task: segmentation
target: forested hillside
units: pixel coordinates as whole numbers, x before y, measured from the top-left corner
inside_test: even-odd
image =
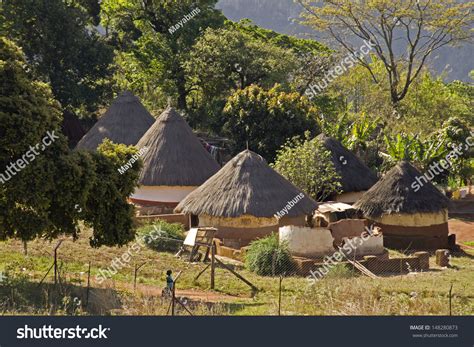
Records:
[[[225,15],[232,20],[239,20],[245,18],[251,19],[257,25],[282,33],[300,36],[306,36],[317,37],[316,33],[307,27],[300,25],[297,20],[302,9],[300,5],[293,0],[220,0],[216,6],[222,9]],[[465,44],[460,47],[454,48],[443,48],[429,62],[432,69],[438,74],[446,72],[445,81],[459,80],[468,82],[473,80],[469,77],[469,72],[474,69],[474,45],[470,44]]]

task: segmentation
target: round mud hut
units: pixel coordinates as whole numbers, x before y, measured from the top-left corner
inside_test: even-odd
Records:
[[[221,168],[218,164],[206,150],[187,123],[175,109],[168,107],[160,116],[140,140],[137,145],[140,149],[143,166],[139,179],[139,186],[131,197],[131,201],[149,213],[156,214],[162,214],[171,213],[181,200],[203,183]]]
[[[199,226],[218,227],[217,237],[223,241],[223,245],[233,248],[239,248],[248,245],[251,241],[279,231],[279,226],[286,225],[305,225],[307,216],[312,214],[317,206],[316,202],[271,168],[261,156],[249,150],[245,150],[236,156],[230,161],[218,172],[197,189],[180,202],[175,211],[191,214]]]
[[[138,98],[128,91],[124,91],[113,101],[109,108],[101,118],[96,123],[82,138],[78,143],[76,149],[96,150],[98,146],[102,143],[106,137],[115,143],[129,145],[135,145],[155,121],[152,116],[142,104]]]
[[[353,153],[344,147],[340,142],[333,138],[322,134],[320,134],[317,138],[331,154],[331,159],[336,171],[341,178],[340,180],[342,191],[343,192],[329,198],[332,200],[345,203],[352,204],[361,198],[362,195],[376,183],[378,179],[376,174],[368,167]]]
[[[380,227],[384,236],[384,246],[397,249],[431,249],[444,248],[448,246],[448,208],[449,200],[435,186],[428,182],[418,189],[412,188],[422,174],[407,161],[402,161],[392,169],[368,191],[361,198],[354,206],[362,212],[365,217]]]

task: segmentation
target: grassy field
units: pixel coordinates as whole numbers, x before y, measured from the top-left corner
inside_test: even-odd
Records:
[[[216,289],[211,292],[208,271],[195,282],[194,277],[206,266],[201,263],[191,264],[168,253],[159,253],[143,247],[130,261],[129,266],[122,269],[111,279],[101,284],[95,279],[100,269],[106,269],[114,258],[122,256],[128,247],[116,248],[104,247],[97,249],[91,248],[88,243],[89,231],[85,230],[80,238],[74,242],[67,238],[59,249],[58,256],[60,260],[63,286],[54,288],[52,271],[46,278],[43,284],[38,285],[53,262],[52,253],[57,241],[51,242],[40,240],[28,243],[28,256],[23,255],[23,243],[15,241],[0,242],[0,270],[4,275],[4,280],[0,285],[0,313],[7,314],[111,314],[162,315],[167,313],[169,301],[161,297],[161,290],[165,284],[165,271],[171,268],[175,273],[182,271],[177,287],[177,295],[186,299],[191,311],[197,315],[274,315],[278,313],[278,278],[258,276],[240,267],[237,271],[259,288],[259,292],[252,298],[250,288],[227,271],[216,269]],[[452,257],[450,269],[435,268],[434,258],[430,259],[432,270],[428,272],[372,279],[362,276],[345,277],[337,274],[327,277],[311,287],[305,278],[291,277],[283,279],[281,313],[285,315],[444,315],[449,313],[448,291],[452,283],[453,287],[452,309],[453,315],[474,315],[474,251],[463,255]],[[91,261],[91,290],[89,296],[89,304],[85,307],[88,262]],[[137,289],[133,288],[135,264],[145,264],[138,273]],[[183,309],[178,308],[178,314],[187,314]]]

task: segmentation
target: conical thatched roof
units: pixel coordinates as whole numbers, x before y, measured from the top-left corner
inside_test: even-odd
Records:
[[[388,172],[385,176],[361,197],[354,207],[361,210],[366,217],[379,217],[383,214],[400,213],[414,214],[415,213],[427,213],[438,212],[448,207],[449,200],[433,185],[429,182],[425,184],[417,191],[412,187],[417,178],[423,175],[407,161],[402,161]]]
[[[120,94],[112,103],[106,112],[78,143],[76,149],[82,149],[95,150],[102,142],[106,137],[115,143],[129,145],[135,145],[154,122],[155,120],[147,110],[141,103],[139,99],[130,92],[126,91]]]
[[[300,194],[300,190],[271,168],[261,156],[249,150],[245,150],[232,159],[216,174],[209,179],[200,187],[188,195],[177,207],[175,211],[198,215],[203,214],[222,217],[238,217],[244,215],[251,215],[257,217],[271,217],[282,209],[290,201]],[[289,210],[287,215],[291,217],[312,213],[317,208],[317,203],[311,198],[305,196]]]
[[[220,169],[219,165],[206,150],[200,142],[184,119],[172,108],[168,107],[160,116],[140,140],[137,145],[140,148],[148,147],[142,158],[144,166],[141,172],[139,181],[140,185],[155,186],[199,186]]]
[[[367,190],[373,186],[377,181],[378,179],[375,173],[362,162],[357,156],[347,149],[338,141],[331,137],[329,137],[321,133],[317,138],[331,154],[332,161],[338,174],[341,178],[342,192],[357,192]]]

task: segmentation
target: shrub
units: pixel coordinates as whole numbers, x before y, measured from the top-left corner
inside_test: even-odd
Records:
[[[278,236],[275,234],[252,242],[246,252],[245,260],[246,266],[249,270],[263,276],[288,275],[294,272],[294,263],[286,243],[279,243]]]
[[[138,236],[143,239],[146,245],[153,250],[165,252],[165,251],[172,252],[176,252],[181,246],[184,239],[184,230],[182,225],[178,223],[168,223],[164,221],[158,221],[151,224],[145,225],[138,230]]]

